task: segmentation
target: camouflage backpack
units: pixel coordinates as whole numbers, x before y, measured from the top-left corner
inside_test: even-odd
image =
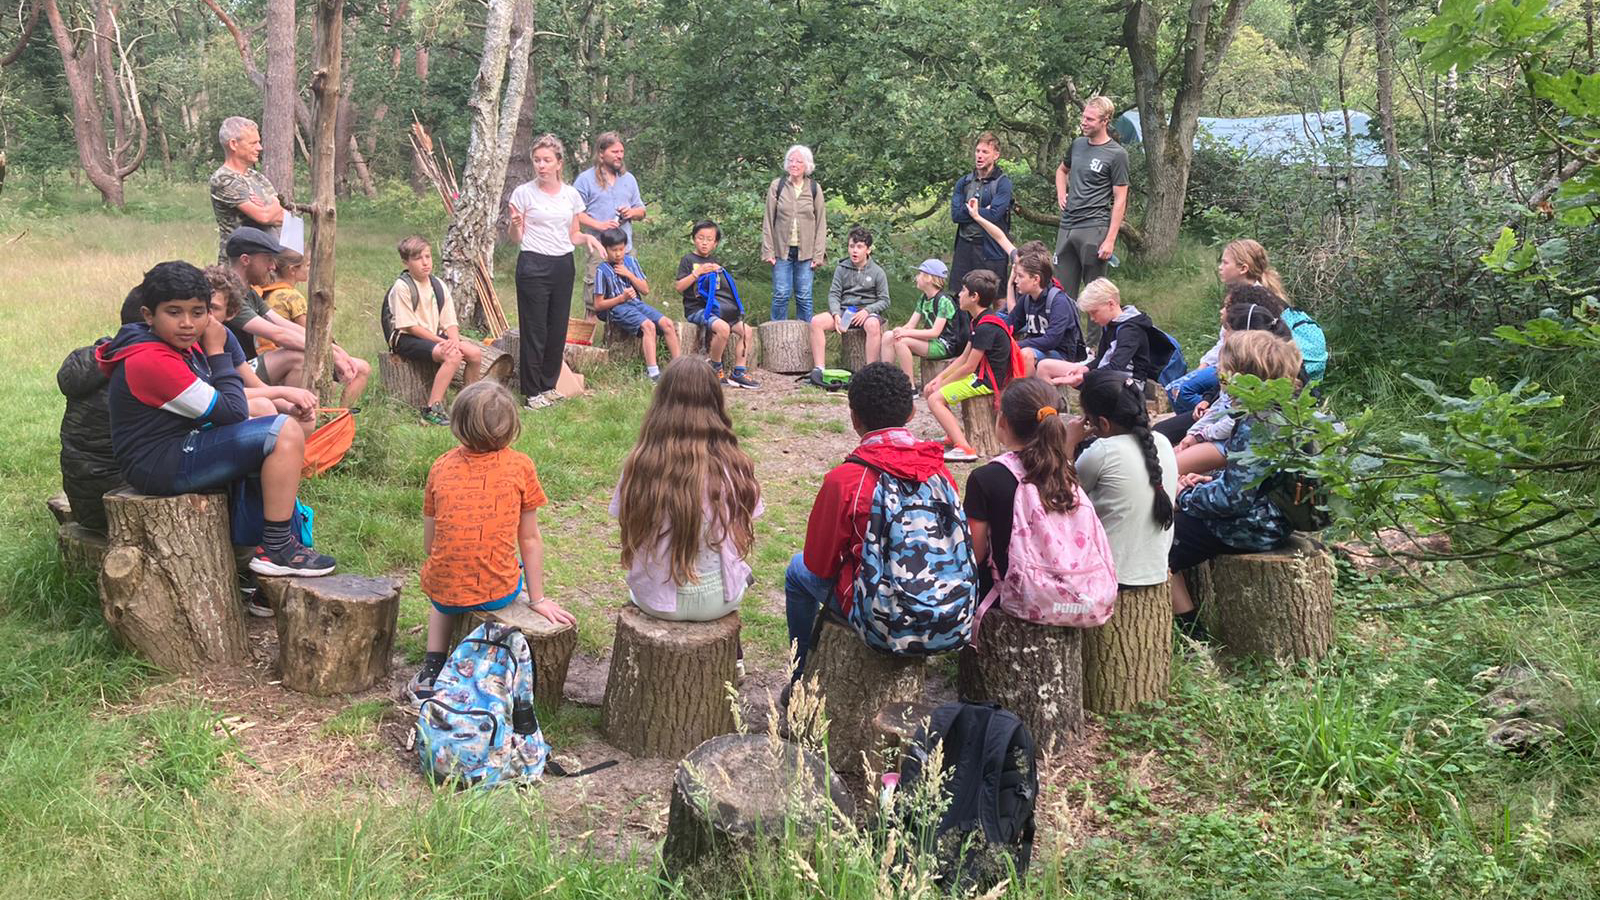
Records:
[[[942,474],[921,482],[899,478],[853,455],[846,459],[878,474],[859,566],[846,619],[870,647],[897,655],[922,656],[957,650],[970,642],[976,601],[977,574],[967,520],[954,485]]]

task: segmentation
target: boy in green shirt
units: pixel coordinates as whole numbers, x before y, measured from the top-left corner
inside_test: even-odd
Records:
[[[904,326],[885,332],[882,339],[882,359],[897,359],[899,365],[915,385],[917,378],[913,371],[913,355],[933,360],[949,359],[960,355],[965,349],[968,328],[964,313],[944,290],[949,271],[940,259],[927,259],[919,266],[915,283],[924,295],[916,304],[913,314]]]

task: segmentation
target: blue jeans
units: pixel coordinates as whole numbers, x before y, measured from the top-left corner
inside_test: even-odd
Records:
[[[242,422],[191,431],[180,441],[174,441],[171,450],[157,465],[146,471],[129,471],[129,482],[143,493],[166,496],[224,490],[235,481],[250,475],[258,475],[264,462],[274,449],[279,432],[289,421],[287,416],[279,414],[248,419]]]
[[[809,260],[798,259],[798,247],[791,247],[787,258],[779,258],[773,266],[771,320],[775,321],[787,319],[789,299],[794,296],[797,318],[808,323],[813,316],[813,291],[814,273]]]
[[[1166,385],[1166,389],[1172,409],[1177,413],[1191,412],[1201,401],[1215,398],[1220,390],[1217,368],[1209,366],[1194,370]]]
[[[795,650],[795,666],[790,680],[797,680],[802,673],[819,610],[826,603],[837,609],[837,603],[834,599],[834,584],[832,580],[819,577],[808,570],[803,561],[803,553],[795,553],[785,573],[786,616],[789,639]]]

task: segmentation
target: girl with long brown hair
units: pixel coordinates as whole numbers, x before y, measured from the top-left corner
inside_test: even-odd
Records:
[[[706,358],[682,357],[666,366],[644,419],[638,441],[627,458],[609,510],[620,522],[622,564],[630,570],[627,578],[632,602],[652,617],[675,621],[710,621],[737,610],[750,579],[751,568],[745,561],[754,543],[753,521],[764,511],[751,459],[740,447],[724,404],[723,390]]]

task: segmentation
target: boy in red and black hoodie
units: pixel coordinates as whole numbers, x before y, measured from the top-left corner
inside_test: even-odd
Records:
[[[112,449],[127,482],[142,493],[164,495],[218,491],[247,476],[260,473],[265,519],[262,542],[251,558],[249,569],[263,575],[326,575],[334,569],[335,561],[302,545],[290,528],[304,455],[304,437],[299,427],[283,428],[290,418],[282,414],[252,418],[243,383],[229,352],[226,327],[210,314],[211,286],[201,270],[185,262],[174,261],[155,265],[137,290],[144,322],[124,325],[114,338],[97,346],[95,356],[102,372],[109,378],[108,397]]]
[[[800,678],[819,609],[824,605],[842,615],[848,615],[879,473],[849,460],[833,468],[825,477],[810,514],[803,552],[793,555],[785,576],[786,614],[789,637],[796,655],[793,679]],[[893,476],[921,483],[938,476],[954,481],[944,463],[938,442],[919,440],[906,426],[912,416],[914,392],[909,379],[896,365],[881,362],[867,365],[853,376],[848,390],[851,424],[862,440],[851,454]],[[987,275],[992,284],[997,283],[993,273],[981,270],[973,275]]]
[[[997,408],[999,396],[1011,379],[1023,371],[1022,355],[1006,320],[992,311],[999,293],[999,282],[992,272],[977,269],[965,277],[959,297],[960,306],[974,321],[968,349],[923,388],[930,412],[944,429],[948,438],[944,459],[953,462],[970,462],[978,459],[954,411],[960,403],[974,398],[991,397]]]

